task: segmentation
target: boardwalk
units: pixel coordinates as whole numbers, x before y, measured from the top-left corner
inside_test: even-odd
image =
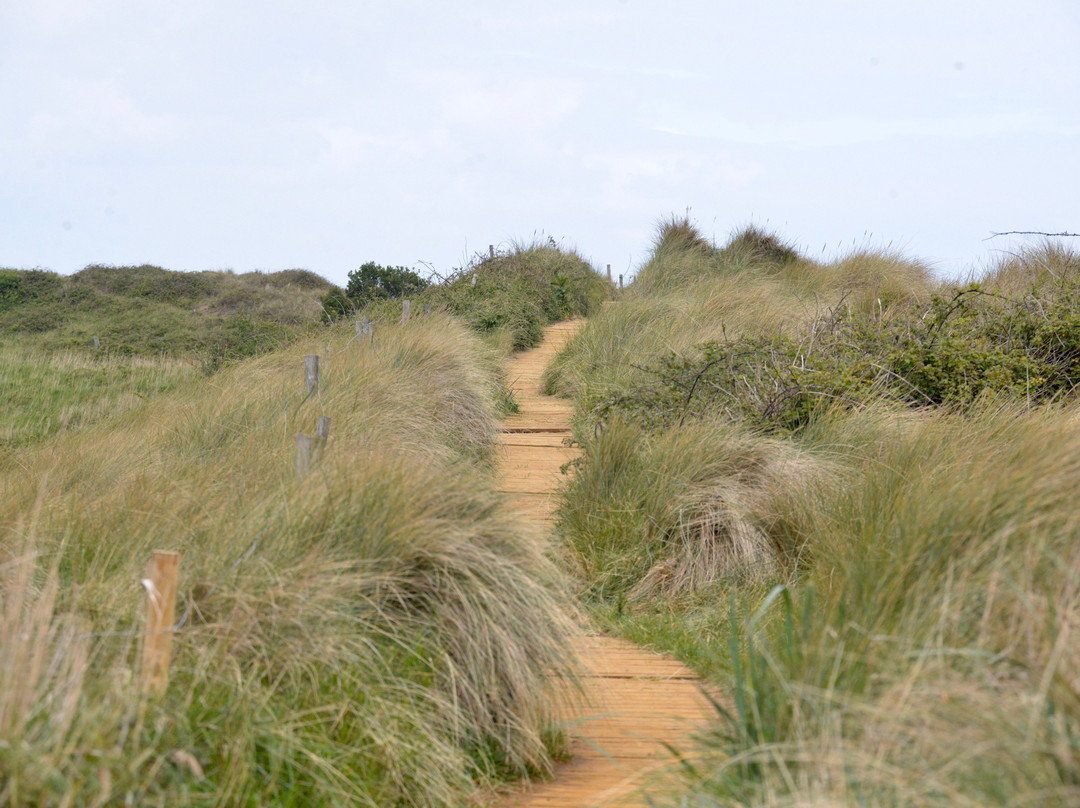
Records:
[[[566,729],[573,738],[573,760],[557,767],[554,778],[504,796],[496,808],[586,808],[603,805],[646,806],[637,786],[645,775],[671,759],[662,742],[684,747],[693,731],[715,713],[701,693],[695,675],[670,657],[645,651],[625,641],[599,636],[583,636],[579,641],[588,670],[589,706],[566,718]],[[540,376],[553,355],[580,325],[580,320],[549,326],[542,345],[515,358],[509,371],[521,412],[505,421],[502,439],[502,490],[512,495],[524,517],[549,525],[554,507],[552,491],[560,479],[560,467],[576,455],[566,444],[572,408],[569,403],[539,394]]]

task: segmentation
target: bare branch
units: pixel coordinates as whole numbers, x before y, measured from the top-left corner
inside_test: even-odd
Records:
[[[1080,237],[1080,234],[1065,232],[1053,233],[1038,231],[1007,231],[1003,232],[993,232],[991,236],[987,237],[984,241],[1000,236],[1015,235],[1034,235],[1048,237]]]

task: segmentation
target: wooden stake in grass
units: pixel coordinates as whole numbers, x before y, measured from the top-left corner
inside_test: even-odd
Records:
[[[373,344],[374,327],[369,317],[365,314],[362,322],[358,321],[356,327],[357,335],[361,342],[364,337],[367,337],[369,345]]]
[[[402,304],[402,309],[401,322],[403,325],[407,323],[409,319],[410,313],[410,306],[411,308],[410,300],[406,299],[403,299]]]
[[[495,250],[494,245],[489,245],[489,256],[492,260],[495,256]]]
[[[300,433],[295,436],[296,456],[296,472],[300,478],[306,477],[310,470],[311,465],[312,443],[312,437],[306,434]]]
[[[303,359],[305,371],[307,390],[307,395],[309,395],[318,388],[319,382],[319,355],[305,355]]]
[[[328,416],[324,415],[319,418],[314,438],[312,440],[312,452],[316,462],[320,462],[322,458],[329,437],[331,420]]]
[[[619,274],[619,289],[623,289],[623,274]]]
[[[607,279],[610,283],[612,280],[611,265],[607,263]]]
[[[93,342],[95,350],[100,350],[101,345],[99,336],[94,336],[93,338]]]
[[[142,583],[148,594],[147,625],[144,643],[142,674],[143,691],[160,695],[164,693],[168,683],[172,636],[174,628],[178,571],[180,555],[176,552],[154,550]]]

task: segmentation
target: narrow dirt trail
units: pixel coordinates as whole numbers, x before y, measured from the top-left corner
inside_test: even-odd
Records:
[[[565,729],[572,738],[572,760],[557,767],[553,778],[504,796],[494,808],[588,808],[601,805],[646,806],[641,785],[644,776],[672,759],[664,744],[687,747],[691,734],[716,713],[701,692],[696,675],[669,656],[652,653],[623,640],[595,635],[582,635],[580,653],[586,664],[587,706],[566,717]],[[569,435],[572,404],[540,394],[540,378],[549,361],[581,325],[581,320],[556,324],[546,328],[544,342],[537,348],[517,355],[508,370],[520,412],[503,422],[500,490],[512,495],[523,517],[550,526],[554,509],[553,492],[560,479],[560,467],[578,453],[563,443]]]

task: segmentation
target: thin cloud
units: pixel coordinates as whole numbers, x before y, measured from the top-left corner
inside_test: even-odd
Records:
[[[753,145],[784,145],[804,147],[844,146],[906,138],[936,138],[961,139],[1011,137],[1021,135],[1053,135],[1074,136],[1080,134],[1080,123],[1066,123],[1055,117],[1037,112],[1021,111],[954,116],[885,119],[856,116],[842,116],[818,120],[758,123],[720,119],[687,122],[681,125],[657,124],[646,128],[662,133],[706,138]]]
[[[32,115],[27,124],[27,133],[32,143],[71,147],[83,145],[137,141],[150,142],[169,137],[177,130],[177,119],[171,115],[153,115],[143,112],[110,81],[94,80],[79,80],[65,83],[52,108]]]

